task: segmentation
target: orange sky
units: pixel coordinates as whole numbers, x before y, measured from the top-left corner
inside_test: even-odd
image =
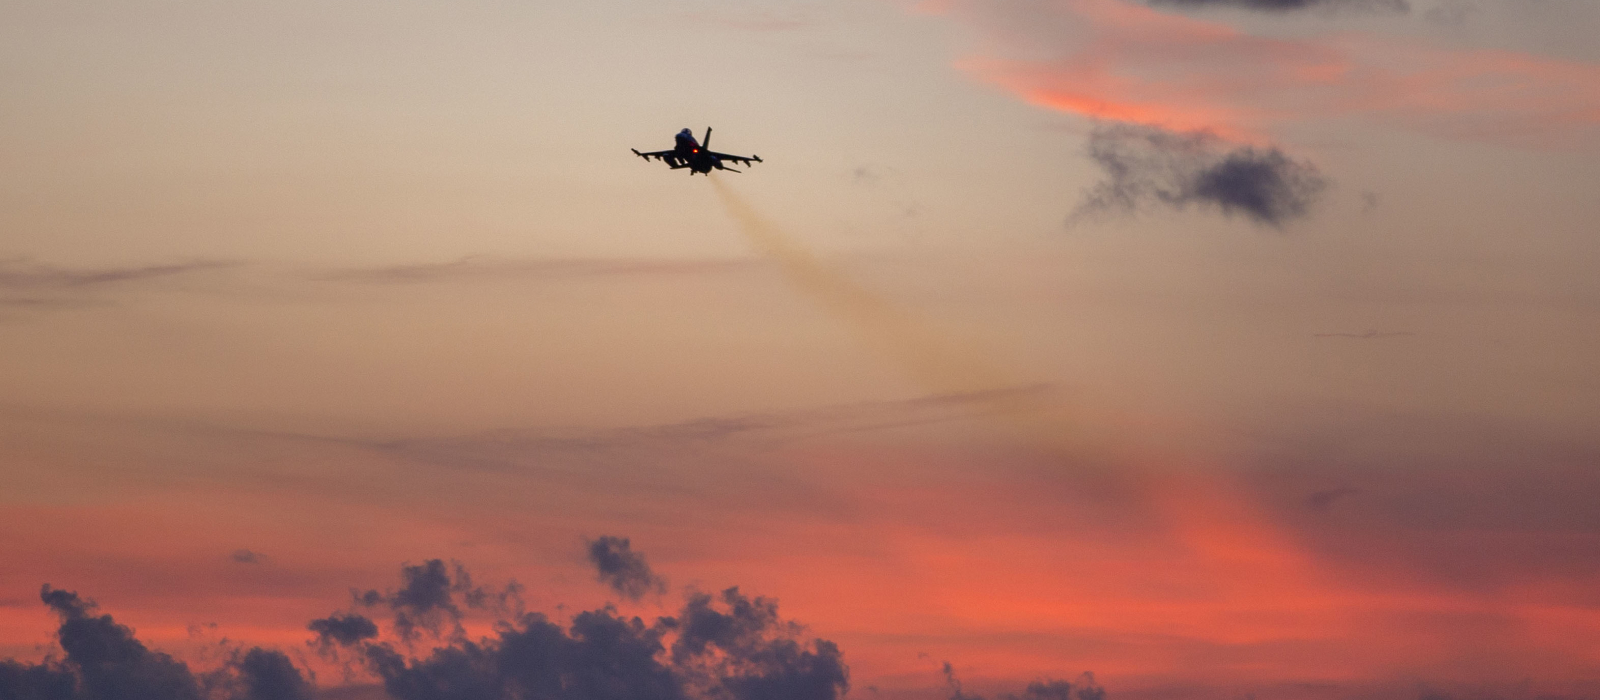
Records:
[[[40,585],[74,590],[197,670],[224,663],[231,644],[281,647],[326,690],[373,681],[316,655],[306,623],[352,606],[352,590],[393,590],[402,563],[457,560],[483,585],[520,581],[528,607],[562,620],[609,603],[644,617],[676,614],[686,590],[740,590],[779,599],[783,615],[842,648],[854,697],[947,698],[946,661],[967,693],[999,698],[1038,679],[1094,676],[1112,698],[1592,698],[1600,682],[1599,355],[1594,126],[1600,122],[1600,9],[1577,0],[1413,0],[1406,12],[1338,1],[1295,13],[1122,0],[896,3],[690,1],[541,7],[472,2],[90,7],[28,2],[0,9],[0,155],[0,558],[0,650],[27,663],[59,653]],[[599,583],[583,548],[600,535],[626,536],[668,583],[665,593],[628,601]],[[717,148],[766,161],[708,182],[630,156],[711,124]],[[495,616],[473,610],[466,629],[491,635]]]

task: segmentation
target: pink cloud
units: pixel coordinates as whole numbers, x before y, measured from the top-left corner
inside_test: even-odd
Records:
[[[954,3],[944,13],[983,28],[995,42],[992,50],[963,62],[960,68],[1040,106],[1092,117],[1183,130],[1208,129],[1235,140],[1256,141],[1279,125],[1326,118],[1365,117],[1446,137],[1542,145],[1600,125],[1600,66],[1499,50],[1453,50],[1409,40],[1361,34],[1285,39],[1251,35],[1228,25],[1160,12],[1126,0],[1058,0],[1008,5],[1005,11]]]

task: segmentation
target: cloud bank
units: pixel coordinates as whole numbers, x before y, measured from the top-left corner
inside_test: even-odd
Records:
[[[836,644],[809,636],[800,624],[781,617],[776,599],[747,595],[734,586],[717,593],[689,592],[678,613],[649,620],[620,614],[613,606],[579,612],[567,622],[494,604],[497,597],[474,584],[464,566],[436,559],[401,567],[399,588],[354,592],[354,608],[387,610],[390,620],[385,624],[352,609],[309,622],[310,645],[326,656],[354,660],[357,672],[379,682],[387,695],[396,700],[836,700],[849,689],[849,670]],[[282,651],[257,647],[235,650],[219,668],[201,673],[166,653],[149,649],[110,615],[95,615],[95,603],[46,584],[39,597],[61,620],[57,638],[65,655],[34,663],[0,660],[0,698],[23,700],[309,700],[318,696],[313,681]],[[492,635],[469,640],[459,625],[465,610],[499,609]],[[611,537],[595,541],[607,554],[643,566],[642,556],[627,549],[627,539]],[[630,576],[660,583],[646,568],[629,570]],[[505,588],[511,596],[521,589],[514,582]]]
[[[183,662],[161,652],[150,650],[134,636],[133,629],[117,623],[110,615],[94,615],[96,605],[74,593],[44,585],[39,598],[56,613],[61,621],[57,637],[65,658],[49,658],[35,665],[10,660],[0,661],[0,698],[23,700],[313,700],[310,683],[283,652],[256,647],[235,654],[219,670],[197,675]]]
[[[836,644],[806,636],[802,625],[781,618],[775,599],[747,596],[734,587],[717,594],[691,593],[678,614],[649,620],[621,615],[613,606],[578,613],[565,625],[540,613],[519,612],[499,619],[492,636],[470,641],[459,630],[460,610],[482,606],[481,588],[474,588],[464,568],[434,560],[402,567],[402,587],[386,595],[371,591],[356,596],[358,607],[387,606],[394,615],[393,628],[401,643],[381,639],[377,622],[356,612],[341,612],[309,623],[322,652],[350,655],[397,700],[550,698],[556,700],[836,700],[848,690],[848,669]],[[626,581],[660,583],[621,537],[604,537],[591,544],[590,551],[621,560]],[[418,626],[417,618],[437,612],[458,625]],[[434,641],[426,652],[412,654],[413,644]]]

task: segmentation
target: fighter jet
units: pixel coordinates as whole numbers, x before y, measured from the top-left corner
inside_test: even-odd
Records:
[[[712,129],[708,126],[703,145],[697,142],[690,129],[685,128],[675,136],[676,144],[673,150],[642,152],[632,149],[633,153],[648,161],[653,158],[668,164],[671,169],[689,168],[691,176],[696,173],[709,174],[712,169],[723,170],[731,172],[742,172],[725,166],[724,161],[747,165],[757,162],[763,162],[759,156],[754,155],[746,157],[714,152],[709,150]]]

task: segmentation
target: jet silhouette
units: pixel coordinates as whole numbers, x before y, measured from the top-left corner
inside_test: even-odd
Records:
[[[648,161],[653,158],[668,164],[671,169],[689,168],[691,176],[696,173],[709,174],[712,169],[723,170],[731,172],[742,172],[725,166],[724,161],[747,165],[757,162],[763,162],[759,156],[754,155],[747,157],[714,152],[709,150],[712,129],[708,126],[703,144],[696,141],[690,129],[686,128],[680,131],[675,137],[676,143],[674,148],[670,150],[643,152],[631,148],[633,153]]]

